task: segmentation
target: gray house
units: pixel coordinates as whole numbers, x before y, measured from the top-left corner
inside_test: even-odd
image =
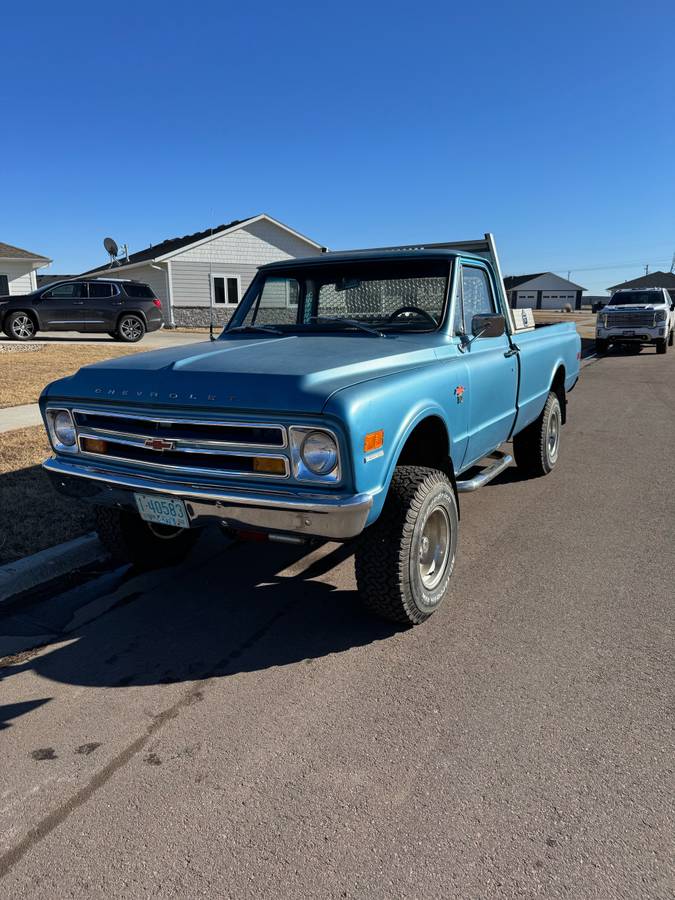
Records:
[[[666,288],[669,292],[671,297],[675,302],[675,274],[671,272],[656,271],[616,285],[606,288],[611,293],[620,289],[637,289],[655,287]]]
[[[6,243],[0,242],[0,296],[25,294],[37,289],[36,273],[38,269],[51,263],[51,259],[43,256]]]
[[[511,308],[562,309],[569,303],[574,309],[581,309],[582,295],[585,288],[550,272],[515,276],[509,276],[504,278],[505,287]]]
[[[208,325],[213,304],[215,322],[222,323],[228,320],[259,267],[265,263],[320,254],[326,250],[318,243],[265,214],[249,217],[193,234],[170,239],[129,255],[114,267],[102,266],[81,274],[131,278],[148,283],[162,301],[168,325],[182,326]]]

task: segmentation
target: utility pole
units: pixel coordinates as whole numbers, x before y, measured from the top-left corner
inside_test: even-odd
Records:
[[[648,264],[644,266],[645,271],[645,275],[648,275],[649,273],[649,266]]]

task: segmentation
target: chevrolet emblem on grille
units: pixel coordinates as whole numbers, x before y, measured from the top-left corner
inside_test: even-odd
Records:
[[[145,440],[144,445],[146,448],[158,451],[175,449],[175,442],[161,438],[149,438]]]

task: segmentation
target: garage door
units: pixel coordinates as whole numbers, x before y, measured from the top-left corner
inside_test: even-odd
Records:
[[[570,304],[574,309],[576,296],[574,292],[542,292],[542,309],[562,309],[566,304]]]
[[[517,299],[517,308],[532,308],[536,307],[536,292],[518,292]]]

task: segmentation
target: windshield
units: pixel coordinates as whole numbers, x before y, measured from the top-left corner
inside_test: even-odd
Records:
[[[652,291],[623,291],[613,295],[610,301],[610,306],[625,305],[643,305],[664,304],[664,298],[662,292]]]
[[[446,302],[450,270],[450,260],[409,260],[357,261],[298,266],[261,272],[254,281],[228,326],[228,331],[249,329],[298,332],[324,330],[356,331],[376,335],[389,331],[430,331],[438,328],[442,320]]]

